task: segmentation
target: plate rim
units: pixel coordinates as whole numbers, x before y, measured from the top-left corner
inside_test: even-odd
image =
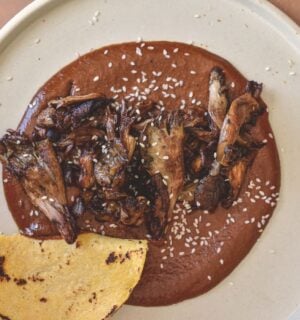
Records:
[[[295,48],[300,51],[300,26],[281,10],[267,0],[227,0],[230,2],[238,3],[244,7],[253,11],[273,26],[276,31],[287,36],[288,37],[284,39]],[[40,12],[46,8],[50,9],[62,3],[58,0],[36,0],[26,6],[7,22],[0,30],[0,53],[4,50],[11,40],[10,38],[14,38],[18,34],[18,30],[22,27],[27,27],[34,18],[38,16]],[[280,26],[284,26],[284,30],[280,30]],[[273,22],[279,22],[280,25],[276,24]]]

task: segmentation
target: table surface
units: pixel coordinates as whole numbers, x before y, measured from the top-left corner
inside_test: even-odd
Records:
[[[12,17],[19,11],[33,0],[0,0],[0,28]],[[268,0],[275,5],[283,11],[289,16],[300,26],[300,0]]]

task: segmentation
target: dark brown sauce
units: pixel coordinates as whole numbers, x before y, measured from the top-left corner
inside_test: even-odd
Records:
[[[255,138],[262,140],[267,139],[267,145],[260,150],[248,174],[237,203],[227,210],[219,207],[213,215],[199,210],[188,213],[176,208],[174,218],[164,239],[159,241],[149,240],[149,251],[142,279],[131,295],[129,303],[136,305],[164,305],[178,302],[205,292],[212,288],[228,275],[246,255],[258,238],[268,222],[276,204],[280,182],[280,169],[278,155],[266,112],[259,120],[254,131]],[[230,99],[235,98],[243,92],[247,80],[236,69],[226,61],[200,48],[179,43],[163,42],[149,42],[144,45],[132,43],[111,46],[97,50],[80,58],[57,73],[35,95],[19,126],[19,130],[30,136],[33,130],[38,113],[45,108],[49,100],[75,93],[81,95],[93,92],[101,92],[108,96],[117,95],[116,99],[122,99],[137,86],[143,90],[155,80],[154,87],[146,98],[152,101],[162,100],[167,110],[178,108],[183,98],[190,104],[194,98],[206,107],[208,94],[208,81],[210,70],[217,65],[225,71],[226,81],[230,86]],[[20,230],[27,235],[40,238],[57,236],[57,232],[43,214],[36,216],[36,212],[19,183],[6,172],[3,177],[9,180],[3,185],[9,208]],[[147,232],[144,226],[134,228],[97,222],[92,213],[86,212],[78,223],[82,231],[90,231],[123,238],[146,238]],[[182,80],[182,85],[169,90],[174,96],[163,97],[161,89],[164,83],[172,86],[172,79]],[[68,190],[68,198],[70,204],[77,190]],[[111,87],[118,88],[126,87],[126,92],[113,93]],[[137,54],[137,46],[143,55]],[[95,76],[99,76],[99,81],[94,81]],[[188,97],[193,91],[193,98]]]

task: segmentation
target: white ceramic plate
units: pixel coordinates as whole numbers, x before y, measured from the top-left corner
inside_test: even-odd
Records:
[[[131,41],[141,37],[146,40],[173,40],[187,42],[193,41],[226,58],[248,77],[265,83],[263,97],[269,106],[271,122],[276,136],[282,164],[282,185],[281,198],[275,214],[260,240],[251,252],[229,277],[214,289],[202,296],[173,306],[158,308],[141,308],[125,306],[114,318],[148,320],[152,319],[255,320],[285,320],[300,302],[300,252],[299,248],[300,218],[299,210],[300,152],[299,126],[300,118],[300,43],[299,28],[266,1],[248,0],[119,0],[36,0],[0,31],[0,135],[9,127],[15,128],[26,106],[37,89],[53,74],[76,57],[76,53],[85,53],[94,48],[113,43]],[[0,189],[1,217],[1,231],[8,233],[17,231],[7,209],[3,193]],[[99,21],[93,24],[88,23],[99,9]],[[201,18],[195,18],[194,14],[199,14]]]

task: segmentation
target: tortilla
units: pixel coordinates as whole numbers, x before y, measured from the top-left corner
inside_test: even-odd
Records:
[[[73,245],[69,245],[63,240],[50,240],[44,241],[31,239],[20,235],[0,236],[0,318],[14,320],[30,320],[34,319],[45,320],[64,320],[71,319],[85,320],[104,319],[116,311],[127,299],[141,277],[147,251],[147,241],[123,240],[101,236],[94,234],[81,234]]]

